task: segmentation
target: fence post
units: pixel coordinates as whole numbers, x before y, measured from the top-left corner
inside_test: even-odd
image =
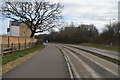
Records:
[[[3,44],[1,44],[1,53],[3,57]]]
[[[32,48],[32,41],[30,44],[30,48]]]
[[[26,36],[25,39],[25,50],[27,48],[26,43],[27,43],[26,40]]]
[[[32,41],[32,49],[34,47],[34,43]]]
[[[30,41],[29,43],[29,49],[30,47]]]
[[[10,40],[8,35],[8,49],[10,46]]]
[[[32,48],[34,47],[34,41],[33,43],[33,47]]]
[[[31,41],[31,49],[33,45]]]
[[[14,47],[12,42],[11,47],[11,53],[13,53],[13,47]]]
[[[18,39],[18,50],[20,50],[20,45],[19,36]]]
[[[18,47],[20,51],[20,43],[18,43]]]
[[[26,50],[26,42],[23,44],[25,45],[24,47]]]

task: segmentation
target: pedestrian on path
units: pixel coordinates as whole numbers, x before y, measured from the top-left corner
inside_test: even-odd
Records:
[[[46,47],[48,43],[48,40],[44,41],[46,42]]]

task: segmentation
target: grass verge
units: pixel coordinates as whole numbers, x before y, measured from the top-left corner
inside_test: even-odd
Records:
[[[111,46],[99,44],[86,43],[82,44],[79,45],[83,46],[93,47],[106,50],[117,51],[118,53],[118,48],[120,47],[116,46]]]
[[[34,48],[30,49],[17,52],[7,55],[3,56],[2,59],[2,65],[8,64],[7,63],[15,60],[26,55],[35,51],[41,48],[41,46],[35,46]]]

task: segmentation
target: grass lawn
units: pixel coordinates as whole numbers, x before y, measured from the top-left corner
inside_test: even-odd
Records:
[[[15,60],[26,55],[35,51],[43,47],[40,46],[37,46],[31,49],[21,51],[17,52],[15,52],[9,55],[9,54],[2,57],[2,65],[7,64],[7,63]]]
[[[84,46],[93,47],[106,50],[117,51],[118,53],[118,46],[111,46],[100,44],[96,44],[88,43],[84,43],[79,45]]]

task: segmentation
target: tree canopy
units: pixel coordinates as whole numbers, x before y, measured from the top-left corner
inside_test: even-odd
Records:
[[[54,32],[54,31],[50,33],[47,37],[49,41],[57,42],[70,43],[81,43],[92,42],[95,37],[97,37],[98,33],[98,32],[97,28],[93,25],[80,25],[77,27],[76,28],[74,24],[70,25],[67,26],[69,27],[66,27],[62,30],[59,32]]]
[[[62,9],[62,5],[58,3],[51,3],[48,1],[43,1],[37,2],[37,1],[35,2],[6,2],[2,5],[1,9],[2,13],[3,16],[11,19],[15,21],[21,21],[21,22],[26,24],[27,26],[31,31],[31,36],[29,37],[33,37],[35,33],[42,32],[46,31],[56,26],[57,26],[57,24],[60,20],[61,19],[61,15],[60,14]]]
[[[120,44],[120,23],[114,23],[110,25],[109,24],[104,27],[102,32],[99,33],[97,28],[93,25],[88,25],[84,24],[76,26],[77,25],[67,25],[67,27],[64,27],[66,28],[60,30],[59,32],[51,31],[51,33],[47,35],[42,35],[42,38],[41,35],[36,36],[37,38],[41,38],[45,40],[47,39],[52,42],[68,43],[74,43],[78,44],[83,43],[92,43],[101,44],[105,44],[110,46],[114,45],[115,46],[119,46]]]

